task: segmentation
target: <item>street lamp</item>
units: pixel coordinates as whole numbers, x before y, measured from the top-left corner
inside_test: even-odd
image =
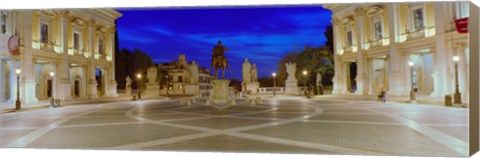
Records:
[[[20,110],[21,108],[21,102],[19,97],[20,93],[19,83],[20,81],[20,75],[21,71],[20,69],[16,69],[17,79],[17,98],[15,104],[16,110]]]
[[[274,87],[273,94],[274,98],[276,95],[276,73],[275,72],[273,73],[272,74]]]
[[[307,84],[307,76],[308,72],[305,70],[302,72],[304,76],[304,82],[305,90],[304,88],[305,94],[306,96],[307,94],[307,89],[308,91]]]
[[[462,103],[461,98],[461,93],[459,91],[458,74],[458,62],[460,58],[458,57],[460,56],[455,55],[454,57],[453,55],[453,60],[455,63],[455,87],[454,100],[454,104],[460,104]]]
[[[140,88],[141,90],[140,85],[140,80],[142,77],[143,76],[139,73],[138,75],[137,73],[137,89],[138,99],[141,99],[141,91]]]
[[[55,73],[54,75],[54,72],[50,72],[50,75],[52,79],[51,92],[51,98],[54,99],[54,86],[53,86],[55,82],[54,77]]]
[[[413,102],[417,99],[416,98],[414,88],[414,78],[413,74],[414,68],[414,63],[413,61],[409,61],[409,63],[408,63],[410,67],[411,77],[411,86],[410,97],[410,101]]]

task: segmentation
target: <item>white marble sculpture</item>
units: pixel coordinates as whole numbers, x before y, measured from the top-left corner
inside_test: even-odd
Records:
[[[151,84],[156,84],[157,72],[157,67],[153,66],[153,67],[148,68],[147,73],[148,83]]]
[[[128,76],[127,75],[125,87],[127,89],[131,89],[131,85],[132,81],[130,77]]]
[[[251,81],[251,65],[248,60],[247,58],[246,58],[242,66],[242,71],[243,83],[250,83]]]
[[[322,84],[322,75],[319,73],[317,73],[316,78],[316,82],[317,86],[321,86]]]
[[[288,74],[288,76],[287,80],[296,80],[295,74],[296,70],[296,64],[294,63],[289,62],[289,63],[284,64],[286,65],[286,70]]]
[[[252,65],[251,74],[251,82],[257,82],[257,71],[256,64],[254,64]]]
[[[299,95],[300,93],[300,92],[298,88],[298,82],[295,76],[296,68],[296,64],[290,62],[285,64],[286,66],[286,70],[288,74],[287,81],[286,79],[285,86],[285,92],[286,94],[295,95]]]
[[[193,84],[197,84],[198,82],[199,75],[198,70],[198,64],[194,61],[191,62],[193,63],[189,65],[189,71],[191,75],[190,76],[190,82]]]

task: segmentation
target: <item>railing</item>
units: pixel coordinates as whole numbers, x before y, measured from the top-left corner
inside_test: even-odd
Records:
[[[260,87],[258,92],[261,94],[269,94],[274,92],[275,90],[276,92],[277,93],[285,93],[285,88],[283,87]]]
[[[412,40],[425,37],[425,30],[423,30],[425,29],[413,32],[407,33],[407,40]]]

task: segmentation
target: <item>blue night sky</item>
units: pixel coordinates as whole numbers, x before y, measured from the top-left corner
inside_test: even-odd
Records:
[[[256,63],[258,71],[258,77],[270,76],[272,72],[277,71],[277,63],[287,53],[301,50],[305,45],[312,46],[322,46],[326,40],[324,33],[327,25],[331,25],[331,11],[323,8],[319,5],[301,6],[272,6],[250,7],[232,7],[162,8],[118,9],[123,15],[117,22],[120,49],[131,49],[138,48],[148,53],[156,63],[167,62],[178,58],[178,54],[186,54],[188,61],[194,60],[202,66],[209,67],[211,59],[211,51],[220,39],[223,45],[233,51],[225,53],[231,65],[231,71],[225,77],[241,79],[242,65],[245,58],[249,59],[250,63]]]

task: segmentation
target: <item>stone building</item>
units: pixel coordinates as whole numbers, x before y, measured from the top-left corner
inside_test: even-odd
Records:
[[[115,20],[122,15],[113,9],[69,9],[65,10],[0,10],[1,39],[2,45],[6,42],[11,43],[5,38],[15,37],[19,38],[18,42],[19,54],[13,53],[3,47],[0,51],[0,98],[1,102],[12,102],[16,99],[17,83],[15,70],[20,68],[20,98],[23,103],[32,103],[52,97],[64,100],[82,98],[112,97],[117,96],[114,66],[115,34]]]
[[[187,62],[185,54],[180,54],[178,60],[166,63],[159,64],[158,66],[159,71],[166,70],[168,73],[169,79],[168,81],[169,95],[192,95],[202,97],[210,96],[209,95],[212,88],[210,82],[213,78],[208,69],[199,66],[195,61]],[[162,86],[161,94],[166,94],[167,86]]]
[[[459,89],[463,97],[468,97],[469,88],[468,75],[469,51],[468,34],[457,32],[454,20],[469,17],[469,2],[423,2],[421,3],[386,3],[354,4],[329,4],[323,6],[332,11],[332,20],[334,31],[335,73],[333,94],[345,94],[352,93],[362,95],[377,95],[382,89],[386,89],[389,96],[408,96],[412,82],[418,94],[433,97],[442,97],[447,94],[453,94],[455,87],[455,73],[453,56],[458,56]],[[409,62],[414,62],[412,73]],[[350,73],[351,69],[356,67],[356,73]]]

